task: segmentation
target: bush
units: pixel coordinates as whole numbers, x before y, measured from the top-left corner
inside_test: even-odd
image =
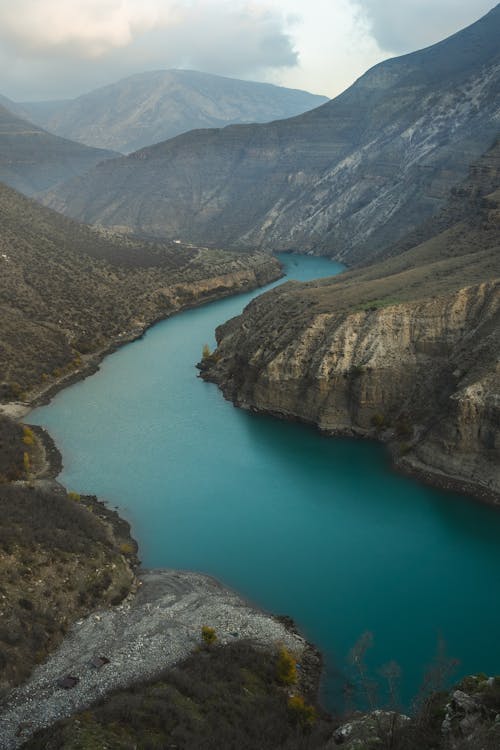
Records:
[[[201,630],[202,639],[207,646],[213,645],[217,640],[217,636],[214,628],[207,626],[203,626]]]
[[[291,712],[294,719],[298,724],[304,728],[311,727],[317,719],[317,712],[314,706],[305,703],[305,701],[303,697],[299,695],[294,695],[289,698],[288,703],[288,707]]]
[[[291,685],[297,683],[297,672],[296,661],[290,652],[284,647],[282,647],[279,652],[277,662],[277,678],[280,683],[284,685]]]
[[[33,445],[35,441],[35,437],[33,432],[28,426],[24,426],[23,429],[23,443],[28,446],[29,446]]]
[[[386,426],[386,418],[380,413],[374,413],[370,421],[372,426],[379,430]]]

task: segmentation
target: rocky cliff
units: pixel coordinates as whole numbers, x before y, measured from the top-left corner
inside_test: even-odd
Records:
[[[460,190],[460,209],[453,195],[441,221],[447,228],[420,244],[372,266],[308,284],[288,283],[254,300],[241,315],[217,329],[218,347],[212,358],[200,364],[206,377],[220,384],[226,396],[242,406],[312,423],[329,433],[377,437],[390,443],[396,464],[447,486],[462,486],[498,500],[500,495],[500,372],[498,365],[500,350],[500,196],[498,176],[499,142],[473,167]],[[451,226],[450,215],[462,219]],[[481,191],[495,189],[486,196]]]
[[[220,384],[226,396],[241,406],[312,423],[331,434],[379,437],[392,443],[397,464],[451,476],[500,495],[499,457],[500,453],[500,373],[497,369],[497,357],[500,350],[500,283],[491,281],[440,297],[374,309],[345,312],[314,312],[313,294],[285,287],[260,298],[249,306],[243,316],[218,329],[217,363],[209,370],[209,377]]]
[[[480,21],[435,46],[382,63],[370,70],[343,94],[311,112],[287,120],[261,125],[232,126],[219,130],[194,131],[117,160],[105,162],[86,175],[45,196],[48,205],[71,216],[107,226],[128,225],[138,232],[195,242],[244,248],[259,247],[319,252],[352,263],[371,259],[438,211],[446,201],[450,187],[466,177],[468,165],[490,145],[498,131],[500,99],[500,4]]]

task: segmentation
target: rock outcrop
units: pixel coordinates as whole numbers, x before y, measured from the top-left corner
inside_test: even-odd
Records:
[[[220,130],[193,131],[123,158],[105,162],[84,176],[58,188],[44,198],[49,206],[78,219],[108,226],[127,225],[137,232],[218,246],[318,252],[351,263],[368,262],[444,206],[450,188],[465,178],[469,164],[488,148],[498,131],[500,78],[500,4],[483,19],[442,42],[418,52],[383,62],[370,70],[340,96],[314,110],[294,118],[262,125],[230,126]]]
[[[453,478],[463,483],[473,483],[478,492],[499,496],[500,414],[500,373],[496,366],[500,344],[500,284],[497,280],[470,287],[440,297],[351,312],[314,312],[314,294],[306,288],[302,295],[289,284],[252,302],[242,316],[217,329],[218,348],[207,376],[221,386],[226,396],[241,406],[311,423],[331,434],[379,437],[393,444],[395,458],[399,465]]]
[[[445,229],[405,252],[399,251],[378,264],[307,284],[288,283],[252,301],[242,315],[217,329],[218,348],[210,360],[202,364],[204,377],[218,382],[227,397],[242,406],[312,423],[331,434],[375,436],[390,443],[396,463],[404,469],[449,487],[456,486],[499,500],[500,490],[500,338],[499,175],[500,141],[477,162],[436,223]],[[432,224],[421,231],[424,236],[432,234]]]

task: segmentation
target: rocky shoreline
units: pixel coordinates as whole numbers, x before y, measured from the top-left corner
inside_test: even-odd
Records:
[[[112,529],[113,536],[127,546],[127,562],[135,572],[135,583],[129,596],[120,604],[94,612],[75,623],[56,650],[40,665],[36,667],[29,679],[9,692],[0,704],[0,747],[10,750],[19,747],[36,731],[85,708],[112,690],[151,678],[165,668],[185,658],[200,642],[201,627],[206,624],[216,628],[219,644],[230,643],[237,638],[248,639],[266,649],[285,645],[301,664],[299,688],[310,701],[317,701],[322,665],[321,653],[299,634],[290,618],[273,616],[258,609],[209,576],[185,571],[163,570],[139,570],[138,546],[130,534],[130,525],[96,496],[81,496],[78,501]],[[16,402],[0,405],[0,412],[14,419],[28,423],[30,409],[48,403],[59,391],[95,373],[106,355],[143,336],[149,327],[166,316],[162,316],[88,357],[78,370],[31,394],[30,402]],[[31,426],[43,454],[31,486],[61,494],[66,491],[57,480],[63,465],[62,455],[48,432],[39,426]],[[56,681],[68,672],[79,672],[78,682],[73,690],[61,690]],[[88,666],[97,655],[106,653],[106,668],[101,671]],[[190,302],[166,317],[198,305]],[[228,291],[216,298],[232,293]]]
[[[496,280],[433,297],[385,304],[373,309],[337,309],[339,299],[350,281],[339,278],[307,284],[285,284],[253,300],[241,314],[217,328],[217,350],[199,365],[201,377],[217,384],[226,398],[238,407],[314,426],[326,435],[375,439],[389,446],[395,470],[443,489],[461,492],[493,505],[500,504],[500,474],[498,470],[498,420],[499,414],[497,360],[498,344],[499,288]]]
[[[28,681],[10,693],[3,706],[0,734],[0,746],[6,750],[20,747],[35,731],[81,710],[110,692],[156,676],[163,670],[188,656],[201,642],[201,628],[205,625],[215,628],[219,644],[231,643],[238,639],[248,639],[264,648],[284,645],[305,668],[305,687],[308,694],[317,680],[318,658],[314,649],[287,624],[251,606],[235,593],[212,578],[201,574],[174,570],[146,570],[139,573],[137,591],[118,606],[98,611],[75,623],[58,649],[44,663],[36,668]],[[62,689],[58,684],[58,679],[69,673],[78,680],[72,689]],[[107,661],[101,668],[93,667],[93,660],[101,656]]]

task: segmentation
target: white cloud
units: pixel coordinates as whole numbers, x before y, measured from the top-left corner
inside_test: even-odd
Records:
[[[122,77],[147,70],[185,67],[237,77],[264,77],[272,70],[296,65],[297,58],[283,13],[273,0],[15,0],[0,0],[0,65],[2,69],[2,92],[16,100],[73,96]]]
[[[361,9],[370,23],[373,35],[381,48],[393,53],[404,53],[423,48],[443,39],[477,20],[494,7],[496,0],[435,0],[352,0]]]
[[[241,78],[264,80],[334,96],[349,85],[370,67],[391,54],[412,51],[442,39],[475,20],[489,9],[494,0],[333,0],[0,0],[0,67],[2,71],[1,93],[15,100],[28,100],[71,97],[126,76],[149,70],[184,67]]]
[[[382,59],[383,54],[369,32],[367,23],[361,19],[349,0],[311,0],[308,4],[302,0],[272,0],[274,6],[289,14],[288,30],[299,52],[298,66],[292,69],[277,70],[273,80],[284,85],[307,89],[333,97],[347,87],[370,67]]]
[[[126,46],[138,35],[155,28],[165,27],[175,22],[177,14],[175,3],[159,3],[155,0],[142,0],[138,2],[131,0],[17,0],[13,2],[6,0],[0,4],[0,37],[6,42],[26,52],[58,55],[63,54],[70,57],[100,57],[113,48]]]

